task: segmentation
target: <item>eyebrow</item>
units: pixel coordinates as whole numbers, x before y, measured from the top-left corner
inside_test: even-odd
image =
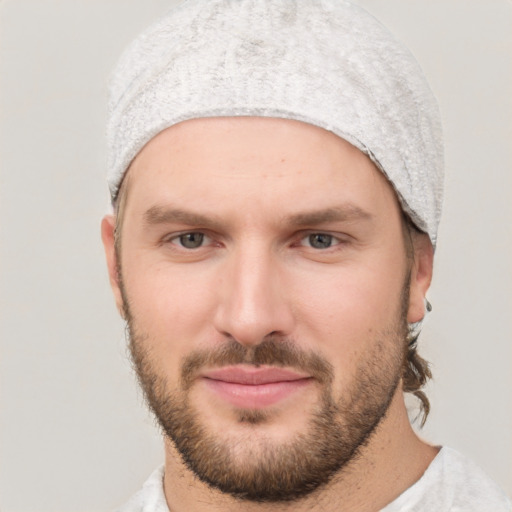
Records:
[[[200,226],[207,226],[213,228],[220,227],[221,223],[213,217],[209,215],[205,215],[177,208],[168,208],[160,206],[152,206],[144,213],[144,221],[148,226],[162,224],[180,223],[188,225]]]
[[[286,217],[285,222],[291,225],[303,226],[310,225],[316,225],[331,222],[347,222],[363,220],[366,221],[372,220],[373,215],[367,211],[353,204],[346,204],[346,205],[324,209],[296,213]]]
[[[304,226],[315,226],[323,223],[336,222],[341,222],[366,221],[372,220],[373,215],[367,211],[355,205],[349,204],[337,207],[333,207],[324,209],[300,212],[285,216],[281,222],[286,225],[303,227]],[[220,219],[210,215],[206,215],[178,208],[165,207],[156,205],[149,208],[144,215],[144,223],[149,226],[163,224],[181,223],[187,225],[208,227],[212,229],[220,229],[223,224]]]

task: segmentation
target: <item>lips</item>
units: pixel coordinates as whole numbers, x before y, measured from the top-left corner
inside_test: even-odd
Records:
[[[293,370],[271,367],[231,366],[204,372],[201,376],[205,386],[220,399],[240,408],[249,409],[259,409],[277,404],[295,394],[305,386],[309,385],[313,381],[310,376]]]

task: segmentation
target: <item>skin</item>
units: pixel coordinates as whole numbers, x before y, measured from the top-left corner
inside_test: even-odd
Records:
[[[330,132],[296,121],[265,118],[211,118],[183,122],[160,133],[146,145],[133,162],[127,177],[120,250],[115,253],[115,216],[108,215],[102,221],[102,232],[111,284],[119,311],[125,313],[118,269],[122,267],[124,291],[155,371],[164,378],[170,389],[179,388],[180,362],[194,350],[210,350],[230,339],[246,347],[255,347],[272,333],[293,340],[301,350],[317,353],[332,364],[335,399],[341,399],[354,385],[356,370],[375,349],[378,335],[387,332],[400,313],[400,298],[406,276],[410,275],[407,323],[417,322],[424,316],[424,298],[432,277],[432,246],[426,236],[414,236],[414,259],[407,258],[400,208],[392,187],[363,153]],[[330,483],[298,502],[279,504],[243,503],[244,510],[330,510],[377,511],[419,479],[438,451],[418,438],[409,424],[400,383],[385,416],[358,456]],[[263,425],[249,426],[236,421],[235,407],[219,398],[200,382],[193,384],[190,402],[210,431],[220,436],[228,432],[230,439],[252,439],[255,450],[249,455],[242,449],[240,457],[257,456],[258,442],[262,439],[285,443],[305,429],[319,397],[319,386],[307,385],[266,410],[271,418]],[[240,502],[203,484],[184,466],[172,442],[165,438],[166,463],[164,487],[170,511],[240,510]],[[206,235],[203,246],[190,250],[180,245],[180,235],[193,231]],[[332,246],[322,250],[311,246],[309,234],[324,233],[332,236]],[[396,339],[384,339],[392,352],[400,353]]]

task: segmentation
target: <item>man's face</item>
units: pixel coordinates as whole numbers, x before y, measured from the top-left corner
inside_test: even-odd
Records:
[[[350,462],[373,433],[400,392],[407,320],[414,321],[420,298],[405,250],[400,208],[391,186],[366,156],[346,142],[325,130],[295,121],[258,118],[219,118],[184,122],[160,133],[142,149],[129,171],[117,261],[112,246],[112,220],[103,222],[114,291],[129,323],[132,353],[145,394],[163,429],[188,467],[202,480],[237,497],[259,501],[291,500],[306,494],[325,483]],[[116,264],[122,279],[117,281]]]

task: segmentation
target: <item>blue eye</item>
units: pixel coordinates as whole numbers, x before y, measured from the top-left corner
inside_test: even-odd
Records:
[[[189,249],[195,249],[201,247],[203,244],[205,237],[206,236],[202,233],[195,232],[191,232],[180,235],[177,239],[182,247]]]
[[[333,244],[333,236],[328,234],[322,233],[315,233],[308,236],[308,241],[310,246],[316,249],[325,249],[331,247]]]

